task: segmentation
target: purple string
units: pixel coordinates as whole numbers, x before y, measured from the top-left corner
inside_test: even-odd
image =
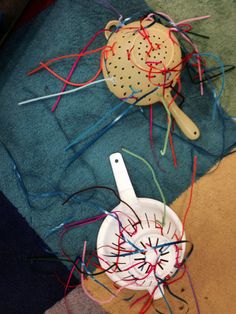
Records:
[[[96,0],[97,3],[102,5],[106,8],[114,12],[120,17],[122,17],[122,15],[111,3],[107,0]]]
[[[185,270],[187,274],[191,289],[194,297],[197,310],[197,313],[200,314],[200,308],[197,298],[194,287],[193,286],[192,280],[191,279],[190,274],[186,266]]]

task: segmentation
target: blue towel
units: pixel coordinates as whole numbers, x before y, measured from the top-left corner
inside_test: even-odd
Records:
[[[69,194],[86,187],[98,184],[116,188],[108,158],[111,153],[119,151],[125,147],[149,160],[154,166],[168,203],[172,202],[190,185],[193,159],[194,154],[198,154],[198,177],[207,172],[234,143],[236,132],[235,124],[228,120],[224,122],[219,114],[212,121],[213,97],[211,92],[206,86],[203,98],[199,92],[199,86],[192,83],[186,73],[182,76],[183,90],[186,100],[182,108],[198,125],[201,131],[201,139],[191,144],[176,127],[173,137],[179,167],[174,170],[170,148],[163,158],[159,153],[164,142],[166,123],[166,114],[162,106],[156,105],[154,109],[154,121],[156,125],[153,132],[156,150],[160,160],[160,168],[155,166],[149,143],[148,108],[144,108],[144,114],[138,111],[131,114],[121,121],[101,138],[65,171],[68,161],[81,146],[77,146],[74,151],[65,152],[64,148],[75,136],[94,123],[120,101],[110,93],[105,83],[87,88],[76,94],[63,97],[55,113],[49,112],[55,100],[47,100],[21,107],[17,106],[17,102],[33,97],[60,91],[62,83],[44,71],[27,78],[26,72],[37,66],[40,62],[57,56],[79,52],[97,30],[104,28],[109,20],[118,18],[114,12],[106,9],[95,1],[80,1],[58,0],[55,5],[44,12],[34,20],[16,32],[1,51],[0,88],[0,137],[11,153],[23,178],[26,190],[35,194],[50,192],[61,192]],[[101,213],[97,207],[85,202],[72,202],[62,206],[63,196],[33,199],[30,207],[25,192],[16,176],[9,156],[4,148],[0,147],[1,168],[0,187],[3,192],[26,219],[32,228],[43,238],[53,251],[58,252],[58,237],[55,232],[51,237],[46,237],[48,231],[61,224],[65,220],[82,219]],[[143,164],[129,156],[124,156],[137,196],[161,199],[148,171]],[[95,249],[97,234],[101,221],[69,233],[65,240],[65,246],[70,254],[81,253],[84,239],[88,241],[88,252]],[[83,60],[72,77],[73,81],[82,82],[91,77],[99,66],[99,54]],[[138,12],[145,12],[149,10],[144,1],[138,0],[122,1],[112,2],[123,15],[127,17]],[[73,61],[57,63],[54,68],[64,76],[68,74]],[[118,202],[108,192],[102,204],[106,209],[112,209]],[[91,47],[98,47],[107,43],[102,34]]]

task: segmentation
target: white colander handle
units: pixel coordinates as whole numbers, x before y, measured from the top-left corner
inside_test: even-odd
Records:
[[[122,155],[119,153],[115,153],[111,155],[110,156],[110,161],[115,180],[119,195],[121,199],[122,200],[126,202],[130,205],[135,205],[138,201],[137,197],[134,190],[127,171]]]

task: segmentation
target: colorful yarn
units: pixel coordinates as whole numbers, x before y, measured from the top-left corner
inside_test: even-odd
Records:
[[[60,240],[62,245],[64,235],[72,229],[94,223],[103,219],[109,215],[116,220],[119,226],[119,238],[117,250],[117,254],[113,255],[117,257],[116,262],[100,272],[94,274],[88,270],[89,262],[85,262],[86,248],[86,240],[84,244],[82,257],[78,256],[74,262],[67,254],[61,244],[62,254],[67,257],[63,260],[73,264],[70,274],[65,285],[65,295],[72,286],[70,283],[73,274],[76,270],[81,276],[82,287],[85,293],[97,303],[104,304],[109,302],[116,297],[120,291],[132,284],[135,279],[127,279],[127,285],[120,287],[115,294],[107,287],[93,277],[106,272],[113,272],[118,271],[118,259],[123,256],[128,256],[139,253],[144,253],[150,250],[161,248],[167,249],[173,244],[178,250],[178,245],[189,242],[182,239],[184,232],[187,216],[189,212],[192,199],[193,189],[197,171],[197,156],[194,156],[194,160],[189,202],[184,215],[182,231],[180,238],[168,243],[148,247],[144,249],[140,248],[125,237],[124,233],[127,232],[127,227],[123,226],[119,218],[122,213],[117,211],[112,213],[92,201],[87,203],[95,207],[103,214],[77,221],[72,221],[72,216],[47,232],[46,238],[58,231],[61,231]],[[220,98],[222,94],[224,86],[224,67],[220,59],[210,54],[200,54],[196,46],[188,36],[187,34],[196,34],[191,32],[192,28],[188,23],[207,18],[210,16],[205,16],[186,20],[176,23],[167,15],[158,11],[154,16],[159,18],[163,18],[169,23],[170,29],[170,37],[172,32],[176,32],[180,34],[185,41],[190,44],[194,51],[193,53],[187,53],[183,60],[183,64],[190,64],[194,70],[197,65],[201,92],[203,95],[203,86],[204,76],[207,77],[210,70],[206,68],[202,57],[211,57],[220,65],[222,84],[220,91],[217,96],[215,88],[212,84],[211,78],[206,79],[212,90],[214,98],[214,108],[213,113],[215,118],[216,111],[220,113],[222,120],[222,125],[224,128],[224,119],[220,103]],[[49,95],[18,103],[23,104],[56,96],[59,96],[52,109],[54,111],[59,102],[62,95],[68,94],[74,92],[91,85],[106,81],[104,80],[93,81],[101,74],[101,65],[95,76],[85,83],[74,83],[69,80],[81,57],[90,54],[90,51],[85,52],[97,35],[96,35],[82,51],[82,53],[68,56],[64,56],[50,60],[31,72],[31,75],[41,69],[46,69],[53,75],[65,83],[62,92],[53,95]],[[178,261],[178,253],[176,260],[177,271],[174,275],[159,281],[152,294],[144,294],[149,297],[139,313],[145,313],[150,308],[155,291],[159,288],[167,306],[169,313],[173,313],[160,285],[164,284],[170,292],[169,285],[175,283],[183,277],[185,273],[187,274],[196,304],[198,313],[200,313],[198,301],[187,269],[185,264],[193,249],[193,245],[189,252],[180,264]],[[116,118],[97,132],[94,137],[77,152],[74,155],[70,160],[69,165],[78,158],[102,136],[115,125],[131,112],[131,111],[142,98],[121,112]],[[97,283],[111,293],[111,297],[107,300],[101,301],[96,300],[87,290],[84,283],[85,275],[90,277]],[[80,142],[114,112],[122,107],[124,101],[135,95],[134,90],[130,87],[132,92],[130,96],[107,112],[104,116],[93,125],[84,131],[64,149],[67,150]],[[166,132],[164,144],[160,155],[165,155],[169,139],[174,165],[176,168],[177,164],[172,135],[170,131],[171,127],[171,117],[169,109],[171,103],[167,104],[163,98],[163,104],[167,113],[168,121],[167,128],[156,125]],[[48,65],[55,61],[73,57],[77,57],[68,77],[64,79],[51,69]],[[8,149],[6,148],[7,153],[13,161],[13,166],[15,174],[23,192],[26,196],[29,203],[29,196],[36,197],[46,197],[59,195],[64,199],[68,194],[58,191],[44,193],[34,196],[27,191],[21,174]],[[164,207],[161,227],[165,226],[166,214],[166,201],[159,182],[155,173],[149,162],[140,156],[129,151],[123,148],[122,150],[132,156],[142,161],[151,172],[154,182],[161,196]],[[121,200],[114,190],[103,186],[94,186],[79,191],[70,196],[64,203],[64,204],[79,194],[86,191],[96,189],[106,189],[112,191],[119,200],[129,207],[136,216],[138,222],[132,221],[136,233],[135,224],[141,223],[140,219],[132,208],[126,203]],[[192,152],[196,151],[205,155],[218,158],[220,157],[207,151],[198,146],[173,133],[173,137],[192,145]],[[155,65],[150,64],[149,79],[151,80],[154,73],[162,73],[165,78],[163,86],[166,87],[167,70],[159,71],[155,69]],[[153,135],[153,115],[152,106],[150,106],[150,145],[154,152]],[[142,27],[142,21],[140,21],[140,29],[136,30],[148,41],[151,49],[152,44],[148,38],[148,34],[146,28]],[[96,1],[115,11],[109,1],[105,0],[98,0]],[[94,50],[92,53],[102,51],[102,54],[108,52],[104,49],[109,48],[112,52],[112,47],[105,46]],[[122,249],[122,243],[128,242],[132,247],[132,250]],[[68,84],[81,87],[64,92]],[[129,18],[121,22],[116,29],[117,32],[126,22],[130,21]],[[155,269],[151,266],[144,278],[148,277]],[[172,101],[181,93],[181,85],[178,89]],[[183,274],[171,281],[177,274],[180,270],[184,270]],[[225,153],[224,136],[223,134],[222,155]],[[139,262],[124,270],[129,270],[143,262]],[[132,54],[130,50],[127,57],[132,59]],[[143,114],[145,116],[145,110],[138,108]],[[184,302],[184,300],[170,293],[175,297]],[[158,87],[149,93],[157,91]],[[97,32],[97,34],[104,32],[104,30]]]
[[[95,40],[98,36],[106,31],[107,30],[103,29],[101,30],[100,30],[96,33],[95,34],[90,40],[87,44],[82,50],[81,53],[84,53]],[[80,55],[75,61],[67,77],[67,80],[70,80],[81,58]],[[56,109],[60,101],[61,97],[62,96],[58,96],[58,98],[54,104],[52,108],[52,112],[54,112]],[[62,88],[61,92],[64,92],[67,86],[67,84],[64,84],[63,88]]]

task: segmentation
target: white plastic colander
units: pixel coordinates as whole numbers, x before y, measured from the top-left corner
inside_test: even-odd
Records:
[[[101,266],[105,269],[117,262],[117,256],[119,255],[118,262],[118,266],[105,273],[117,284],[133,290],[148,290],[155,300],[162,297],[164,292],[161,281],[170,277],[177,271],[177,267],[183,259],[185,251],[185,243],[180,243],[172,245],[161,246],[157,248],[152,247],[177,241],[180,239],[182,231],[182,223],[172,209],[166,206],[165,225],[161,225],[164,213],[164,205],[162,202],[148,198],[137,198],[122,157],[121,153],[115,153],[110,156],[110,160],[119,195],[122,202],[111,211],[111,215],[107,216],[103,222],[99,231],[97,241],[97,253]],[[126,253],[130,251],[136,251],[134,254]],[[121,235],[121,223],[124,229]],[[184,234],[181,240],[185,240],[185,234]],[[118,245],[121,251],[118,254]],[[121,239],[122,235],[125,240]],[[115,218],[119,216],[119,220]]]

